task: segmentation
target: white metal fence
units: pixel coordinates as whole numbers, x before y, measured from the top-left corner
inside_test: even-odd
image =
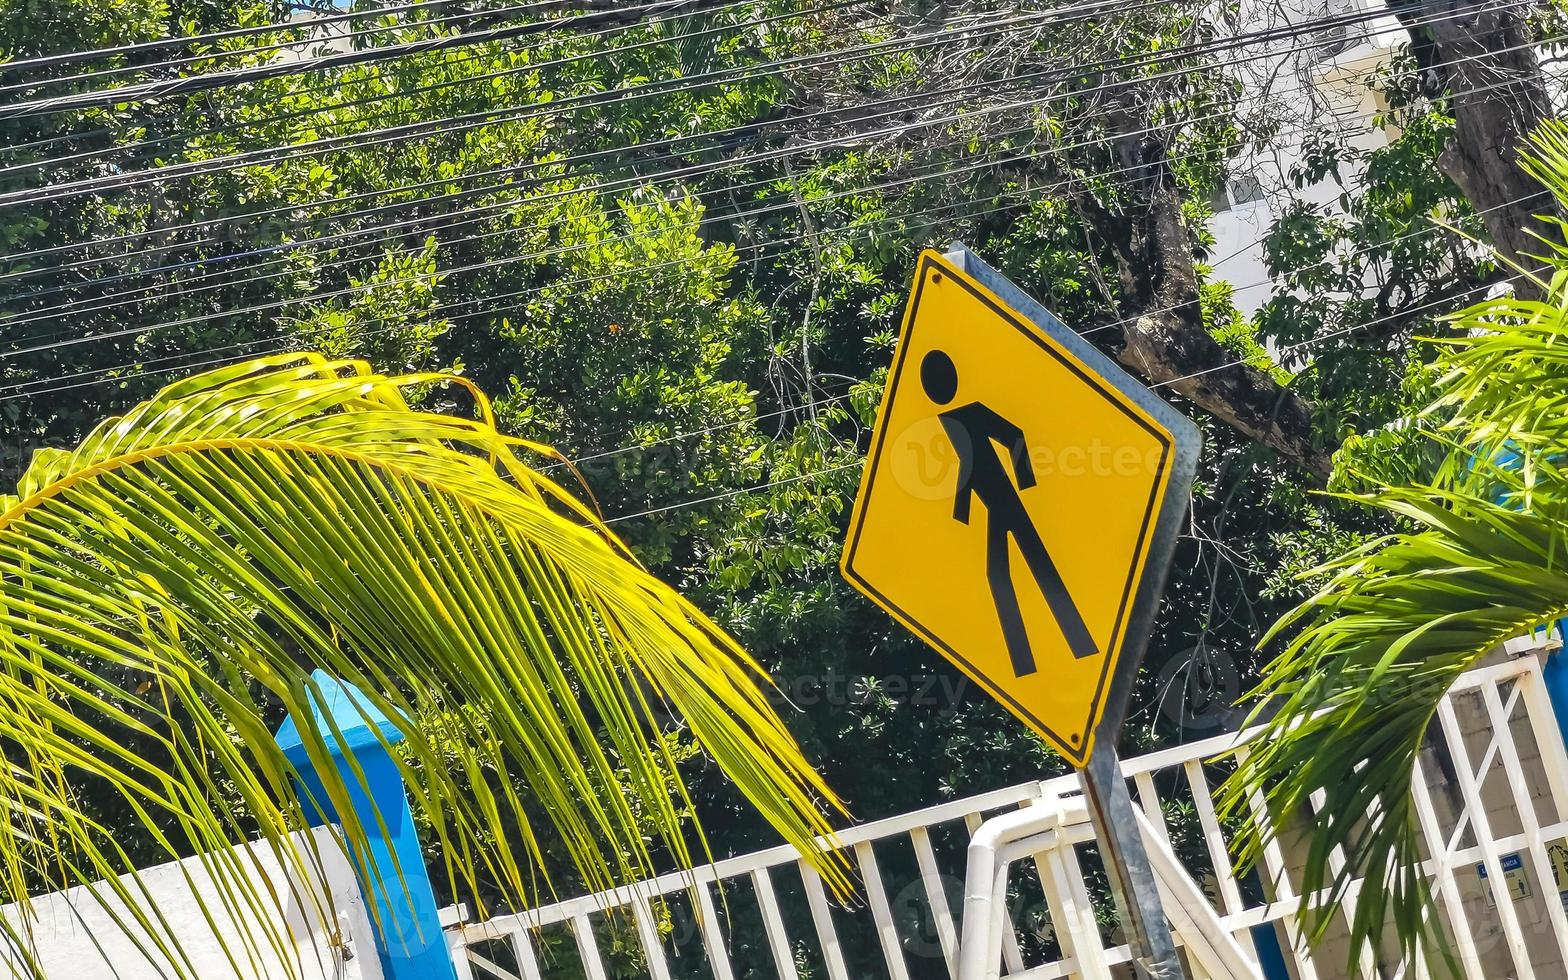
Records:
[[[839,836],[862,877],[861,902],[850,910],[832,904],[816,874],[786,846],[513,915],[460,926],[448,933],[460,977],[478,980],[621,980],[635,976],[658,980],[956,980],[965,848],[973,831],[990,815],[1075,797],[1076,776],[1007,788],[853,828]],[[1444,698],[1435,730],[1420,760],[1415,803],[1425,845],[1425,868],[1466,980],[1568,978],[1568,756],[1542,680],[1540,651],[1472,670]],[[1212,759],[1237,745],[1237,735],[1226,735],[1125,761],[1124,772],[1158,842],[1169,845],[1262,977],[1318,980],[1346,977],[1345,923],[1309,956],[1293,922],[1303,852],[1288,829],[1265,855],[1263,874],[1238,879],[1226,858],[1227,833],[1215,813],[1211,789],[1229,770]],[[1028,980],[1131,975],[1083,808],[1069,808],[1056,845],[1010,880],[999,974]],[[1361,977],[1427,977],[1425,966],[1401,964],[1391,943],[1362,957]]]

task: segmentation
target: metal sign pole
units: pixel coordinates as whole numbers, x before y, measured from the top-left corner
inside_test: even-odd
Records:
[[[1196,425],[964,246],[955,242],[946,254],[922,252],[840,563],[847,580],[978,682],[1080,769],[1106,867],[1142,980],[1182,980],[1185,976],[1116,755],[1116,743],[1156,614],[1197,469],[1202,436]],[[958,463],[936,479],[902,470],[898,461],[946,442]],[[1049,623],[1027,624],[1019,604],[1015,551],[1028,573],[1025,587],[1045,601]],[[1091,466],[1053,465],[1091,451],[1085,440],[1111,453]],[[985,561],[960,574],[983,540]]]
[[[1121,770],[1113,738],[1098,740],[1087,765],[1079,771],[1102,857],[1122,923],[1132,949],[1134,966],[1140,978],[1151,980],[1182,980],[1186,976],[1162,905],[1156,881]]]

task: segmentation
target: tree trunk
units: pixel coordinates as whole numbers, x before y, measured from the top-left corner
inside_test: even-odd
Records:
[[[1435,5],[1427,0],[1394,0],[1389,4],[1410,34],[1414,54],[1422,70],[1423,88],[1455,118],[1455,133],[1438,158],[1438,166],[1479,213],[1497,250],[1509,261],[1530,270],[1541,264],[1534,257],[1547,249],[1536,236],[1552,230],[1535,216],[1556,211],[1551,196],[1519,167],[1519,155],[1530,133],[1549,116],[1550,106],[1543,73],[1533,46],[1527,7],[1499,5],[1489,0],[1449,0]],[[1539,290],[1526,279],[1515,283],[1516,294],[1535,299]]]
[[[1235,363],[1235,355],[1215,341],[1202,322],[1191,242],[1181,216],[1181,203],[1162,140],[1151,136],[1145,112],[1116,103],[1103,106],[1118,170],[1135,176],[1129,203],[1107,206],[1086,189],[1073,195],[1077,210],[1114,259],[1119,279],[1115,300],[1121,318],[1100,331],[1101,344],[1131,371],[1188,399],[1250,439],[1270,447],[1315,477],[1331,473],[1333,445],[1319,445],[1314,438],[1314,405],[1260,370]],[[1535,215],[1553,210],[1552,198],[1518,166],[1529,133],[1546,118],[1549,108],[1543,73],[1532,47],[1527,7],[1503,6],[1508,0],[1388,0],[1409,32],[1427,91],[1455,117],[1455,134],[1437,163],[1479,213],[1504,259],[1530,269],[1540,264],[1530,257],[1546,250],[1536,236],[1550,231]],[[1514,287],[1520,296],[1536,296],[1534,283],[1519,280]]]
[[[1114,139],[1115,165],[1138,178],[1132,183],[1134,202],[1113,212],[1086,189],[1073,196],[1078,212],[1115,258],[1119,278],[1117,303],[1121,317],[1095,336],[1130,371],[1191,401],[1249,439],[1270,447],[1315,478],[1325,479],[1332,470],[1332,448],[1315,443],[1312,403],[1252,366],[1236,363],[1236,354],[1215,341],[1202,320],[1191,241],[1182,218],[1181,199],[1170,168],[1165,141],[1148,137],[1146,127],[1124,109],[1111,107],[1106,114],[1114,130],[1127,135]]]

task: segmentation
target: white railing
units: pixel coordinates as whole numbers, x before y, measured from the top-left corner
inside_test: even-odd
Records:
[[[991,815],[1075,798],[1078,778],[1071,775],[1002,789],[849,829],[838,837],[861,875],[861,900],[848,910],[832,903],[818,877],[787,845],[732,858],[702,868],[453,929],[448,936],[460,977],[478,980],[608,979],[631,975],[660,980],[683,977],[852,980],[957,977],[964,856],[970,835]],[[1415,804],[1438,910],[1466,979],[1568,977],[1568,756],[1542,680],[1539,652],[1471,670],[1442,701],[1435,733],[1419,764]],[[1264,854],[1261,876],[1234,876],[1210,789],[1228,764],[1214,761],[1247,737],[1229,734],[1124,761],[1123,768],[1153,836],[1175,854],[1201,888],[1220,924],[1264,977],[1314,980],[1347,977],[1346,922],[1309,955],[1295,926],[1301,850],[1288,830]],[[1116,936],[1089,825],[1077,806],[1056,826],[1060,840],[1011,881],[1000,947],[1000,976],[1033,979],[1126,976],[1129,950]],[[1424,964],[1404,965],[1392,944],[1360,958],[1362,977],[1427,977]],[[1344,913],[1354,914],[1354,887]]]

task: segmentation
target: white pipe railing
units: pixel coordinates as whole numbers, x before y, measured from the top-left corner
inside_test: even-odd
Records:
[[[875,975],[893,980],[932,975],[930,966],[912,971],[909,958],[932,958],[950,980],[1003,976],[1024,980],[1125,976],[1130,955],[1127,945],[1105,939],[1078,848],[1093,843],[1092,826],[1074,815],[1079,788],[1076,774],[1005,788],[848,829],[822,846],[846,849],[860,870],[862,902],[852,909],[834,908],[816,875],[785,845],[512,915],[456,926],[447,934],[461,978],[540,980],[577,976],[605,980],[605,930],[617,927],[638,946],[643,976],[668,980],[675,943],[661,902],[688,903],[694,936],[712,980],[731,980],[752,964],[731,962],[737,952],[765,960],[778,980],[800,980],[795,957],[808,955],[826,980],[866,980],[854,964],[880,959]],[[1541,678],[1540,650],[1467,672],[1445,697],[1438,717],[1447,748],[1423,760],[1413,800],[1426,853],[1423,863],[1465,979],[1568,976],[1568,921],[1552,861],[1568,866],[1568,755]],[[1207,973],[1274,977],[1266,953],[1276,946],[1294,980],[1347,980],[1348,949],[1331,935],[1324,950],[1309,954],[1293,919],[1299,904],[1297,854],[1287,833],[1264,850],[1258,880],[1241,880],[1229,868],[1227,836],[1215,812],[1206,765],[1256,736],[1251,731],[1221,735],[1123,761],[1151,848],[1164,859],[1163,890],[1179,910],[1178,939]],[[1001,889],[1020,884],[997,869],[1031,857],[1050,938],[1021,934]],[[730,904],[751,893],[761,925],[757,937],[726,930],[712,894],[717,884]],[[1378,949],[1363,957],[1363,976],[1427,976],[1421,964],[1377,963]],[[968,892],[961,892],[954,855],[938,843],[970,835]],[[1177,829],[1189,841],[1201,834],[1201,852],[1185,852],[1202,866],[1175,875]],[[566,967],[544,948],[575,947],[581,966]],[[1454,786],[1445,787],[1435,771],[1445,754]],[[1169,820],[1173,805],[1184,814],[1179,825]]]

